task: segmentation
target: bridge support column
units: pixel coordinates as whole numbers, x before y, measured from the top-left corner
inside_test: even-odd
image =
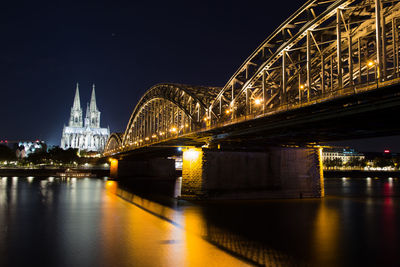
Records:
[[[162,178],[169,178],[174,179],[176,175],[175,170],[175,162],[173,159],[155,158],[150,159],[125,159],[119,160],[115,159],[111,159],[110,172],[110,177],[115,179],[132,178]]]
[[[244,199],[267,198],[284,198],[323,197],[324,193],[321,150],[313,148],[285,148],[275,147],[262,152],[235,151],[212,150],[197,148],[184,149],[183,160],[181,197],[189,199]]]

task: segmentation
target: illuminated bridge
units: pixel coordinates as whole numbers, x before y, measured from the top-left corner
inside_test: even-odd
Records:
[[[399,31],[400,5],[399,1],[310,0],[275,30],[245,61],[222,88],[173,84],[157,84],[146,92],[135,107],[124,133],[110,135],[104,154],[120,161],[135,155],[156,149],[178,146],[185,147],[183,155],[183,184],[196,180],[197,189],[187,194],[207,194],[239,189],[253,190],[260,189],[271,192],[284,188],[288,183],[277,176],[287,176],[290,181],[297,181],[284,190],[289,195],[296,191],[301,196],[323,196],[323,181],[317,147],[310,147],[310,143],[333,140],[399,134],[400,128],[392,117],[400,111],[399,68]],[[259,184],[246,181],[247,187],[237,184],[231,188],[220,187],[225,181],[218,181],[215,185],[205,185],[205,176],[210,184],[210,177],[228,175],[223,170],[237,165],[237,173],[230,173],[239,181],[255,175]],[[222,168],[214,166],[226,164],[219,157],[230,160],[230,164]],[[240,162],[252,162],[252,172]],[[185,152],[191,160],[185,164]],[[300,177],[308,176],[305,183]],[[200,168],[200,174],[194,172],[196,168]],[[195,167],[195,160],[202,162]],[[261,170],[254,174],[254,168]]]

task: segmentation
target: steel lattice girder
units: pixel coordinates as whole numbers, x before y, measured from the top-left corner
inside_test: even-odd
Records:
[[[285,99],[285,95],[289,91],[297,93],[304,82],[304,86],[309,86],[308,94],[314,90],[321,90],[329,82],[333,83],[333,87],[342,87],[348,84],[339,85],[338,81],[324,81],[323,86],[316,86],[311,83],[321,80],[321,72],[326,70],[326,62],[321,64],[320,59],[329,59],[333,61],[334,72],[329,80],[337,79],[349,82],[348,59],[344,57],[349,47],[353,48],[360,38],[364,42],[375,41],[375,2],[371,1],[308,1],[303,7],[296,12],[266,39],[250,56],[230,79],[211,104],[214,111],[219,104],[224,109],[230,108],[234,112],[244,105],[244,95],[247,90],[251,91],[253,99],[258,96],[263,100],[265,107],[262,109],[268,109],[268,104],[272,104],[265,91],[269,91],[270,98],[280,99],[281,104],[286,101],[286,105],[291,103]],[[382,14],[386,19],[386,24],[391,24],[391,20],[396,18],[399,14],[399,6],[398,1],[382,2],[384,6]],[[338,33],[340,37],[340,53],[338,53]],[[353,41],[351,47],[346,43],[351,37]],[[351,57],[355,56],[358,51],[351,51]],[[366,61],[362,67],[361,72],[365,69]],[[221,118],[225,114],[220,111],[219,114]],[[336,65],[342,64],[339,69]],[[340,60],[335,56],[339,54]],[[391,37],[385,36],[384,40]],[[342,61],[348,65],[343,65]]]
[[[255,116],[266,116],[270,113],[285,109],[295,109],[302,105],[325,100],[349,91],[353,93],[375,81],[385,81],[399,77],[399,31],[400,5],[399,1],[389,1],[375,0],[371,1],[343,0],[334,1],[310,0],[305,4],[274,31],[246,60],[230,79],[223,88],[195,86],[176,84],[158,84],[149,89],[140,100],[133,111],[122,140],[122,145],[127,145],[130,138],[134,137],[132,131],[136,131],[136,139],[144,136],[143,132],[149,134],[149,120],[159,122],[160,118],[150,118],[151,109],[161,101],[166,108],[163,112],[174,112],[175,106],[196,126],[194,130],[198,131],[204,129],[202,118],[209,119],[207,127],[218,127],[227,123],[233,123],[236,118],[250,119]],[[175,116],[166,123],[175,123]],[[134,129],[135,125],[141,129]]]

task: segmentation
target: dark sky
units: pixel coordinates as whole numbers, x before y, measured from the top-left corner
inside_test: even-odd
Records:
[[[81,102],[84,109],[90,96],[91,84],[95,82],[98,106],[102,114],[101,121],[103,127],[109,125],[112,132],[124,130],[131,113],[141,95],[152,85],[162,82],[174,82],[201,85],[223,86],[240,65],[267,36],[289,16],[302,5],[303,1],[284,0],[276,1],[242,1],[235,4],[231,1],[184,1],[180,2],[166,1],[55,1],[4,1],[0,10],[0,73],[1,99],[0,110],[2,117],[0,127],[0,139],[42,139],[52,144],[59,144],[63,125],[67,123],[74,96],[76,81],[80,84]],[[377,147],[369,150],[378,150],[389,145],[386,140],[394,142],[400,151],[400,138],[376,140],[369,144]]]

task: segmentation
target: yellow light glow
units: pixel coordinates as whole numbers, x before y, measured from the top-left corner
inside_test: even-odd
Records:
[[[106,190],[110,192],[115,194],[117,190],[117,183],[114,181],[107,181],[105,184],[105,186]]]
[[[149,137],[146,137],[145,140],[148,141],[149,139]]]
[[[157,137],[154,133],[152,136],[152,138],[156,138]]]
[[[255,105],[260,105],[262,103],[262,99],[260,98],[256,98],[254,101]]]
[[[189,125],[187,124],[185,124],[185,127],[189,127]]]
[[[201,149],[190,148],[186,150],[184,150],[183,155],[183,159],[189,161],[195,161],[199,158],[201,151]]]
[[[141,140],[140,138],[139,142],[143,142],[142,138]]]
[[[117,177],[118,173],[118,160],[116,159],[110,158],[110,175],[113,177]]]
[[[228,108],[225,112],[226,114],[230,114],[231,110],[229,109]]]
[[[368,61],[367,63],[368,67],[370,67],[374,66],[374,62],[372,61]]]
[[[206,121],[209,119],[206,117],[204,117],[203,120]]]
[[[169,130],[172,132],[177,132],[177,128],[175,127],[173,127]]]
[[[299,87],[300,89],[304,89],[304,85],[302,83]]]

